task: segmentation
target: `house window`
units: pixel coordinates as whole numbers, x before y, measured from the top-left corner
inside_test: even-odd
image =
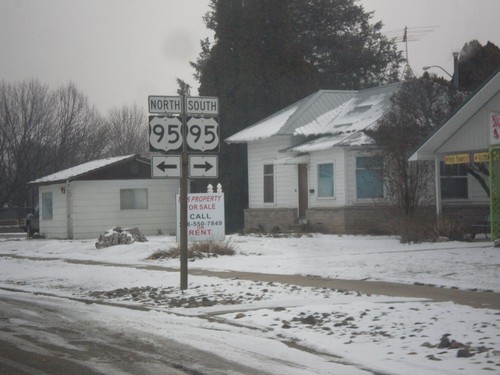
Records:
[[[383,181],[382,170],[383,162],[381,157],[356,157],[356,190],[358,199],[379,198],[383,198]]]
[[[274,165],[272,164],[266,164],[268,165],[264,165],[264,203],[273,203],[274,201]]]
[[[52,192],[45,192],[47,193],[42,193],[42,207],[41,205],[42,211],[42,220],[52,220],[53,218],[53,199]]]
[[[459,164],[447,165],[443,162],[440,163],[441,187],[441,195],[442,199],[468,199],[468,181],[466,168],[466,164]]]
[[[334,180],[333,167],[333,163],[329,163],[325,164],[318,164],[318,197],[334,197]]]
[[[120,189],[120,210],[141,209],[148,209],[148,193],[147,189]]]

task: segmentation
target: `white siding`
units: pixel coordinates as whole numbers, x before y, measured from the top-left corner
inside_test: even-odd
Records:
[[[465,151],[463,150],[472,151],[487,150],[489,143],[489,115],[493,112],[500,112],[500,93],[498,93],[491,99],[477,112],[451,137],[436,151],[441,154],[446,153],[457,153]]]
[[[456,153],[472,153],[478,151],[487,151],[489,146],[489,117],[492,112],[500,112],[500,93],[497,93],[478,111],[472,115],[470,119],[451,137],[438,149],[438,157],[444,161],[444,155]],[[464,200],[443,200],[443,204],[465,204],[488,203],[489,198],[484,190],[476,180],[476,179],[469,175],[468,178],[468,199]]]
[[[40,234],[52,238],[67,238],[66,213],[66,195],[65,184],[40,186],[39,191],[39,205],[40,213],[39,211]],[[53,216],[51,220],[43,220],[42,203],[42,193],[52,192]],[[64,194],[61,189],[64,189]]]
[[[346,195],[346,190],[345,157],[345,153],[343,148],[334,148],[326,151],[311,153],[309,168],[309,189],[314,189],[314,193],[309,193],[309,207],[314,208],[339,207],[345,205]],[[318,197],[318,164],[324,164],[327,163],[334,163],[334,197]]]
[[[159,233],[170,234],[175,233],[176,222],[175,209],[175,194],[178,189],[178,180],[170,179],[153,179],[151,180],[124,180],[102,181],[76,181],[71,183],[72,197],[73,229],[74,239],[91,238],[96,238],[106,230],[114,226],[129,227],[137,227],[146,235],[154,235]],[[139,189],[145,187],[148,191],[148,209],[120,210],[120,189]]]
[[[468,177],[469,201],[472,203],[489,203],[490,199],[484,190],[481,186],[477,181],[476,179],[469,175]],[[487,184],[489,187],[489,180],[487,180]]]
[[[275,162],[288,156],[286,153],[281,153],[278,151],[293,146],[291,136],[274,136],[269,139],[248,143],[248,172],[249,208],[263,208],[267,207],[294,208],[298,207],[298,169],[297,165],[285,165]],[[275,164],[274,169],[274,203],[268,203],[264,204],[263,193],[263,164]]]

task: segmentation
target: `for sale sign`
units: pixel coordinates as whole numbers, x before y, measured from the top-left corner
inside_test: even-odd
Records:
[[[199,241],[223,241],[225,237],[224,199],[224,193],[193,193],[187,195],[188,217],[187,229],[188,235],[188,241],[192,242]],[[180,227],[180,212],[179,195],[177,195],[177,239],[179,239]]]

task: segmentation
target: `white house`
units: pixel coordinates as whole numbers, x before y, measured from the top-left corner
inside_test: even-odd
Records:
[[[134,155],[129,155],[93,161],[32,181],[30,185],[39,187],[39,213],[40,233],[49,238],[78,239],[96,238],[106,230],[114,226],[129,227],[138,227],[145,235],[176,233],[175,195],[179,187],[179,179],[152,179],[149,159]]]
[[[265,231],[277,227],[284,231],[296,223],[307,223],[310,230],[335,233],[386,232],[389,225],[390,216],[381,175],[382,161],[374,152],[372,141],[363,131],[373,126],[391,107],[390,98],[401,85],[399,83],[358,91],[321,90],[295,103],[228,138],[227,143],[246,143],[248,148],[249,207],[245,212],[245,229],[262,227]]]
[[[500,68],[448,118],[411,156],[409,160],[431,160],[435,162],[436,200],[437,215],[450,214],[472,217],[483,217],[488,214],[490,206],[495,210],[491,213],[500,213],[500,175],[496,168],[491,168],[491,159],[489,155],[500,155]],[[491,186],[491,201],[477,182],[465,169],[466,165],[473,162],[486,163],[491,171],[491,182],[486,180]]]

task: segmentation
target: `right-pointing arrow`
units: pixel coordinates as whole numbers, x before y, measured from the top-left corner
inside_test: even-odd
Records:
[[[200,169],[205,169],[205,172],[211,169],[214,166],[211,164],[207,162],[206,160],[204,164],[193,164],[193,168]]]

